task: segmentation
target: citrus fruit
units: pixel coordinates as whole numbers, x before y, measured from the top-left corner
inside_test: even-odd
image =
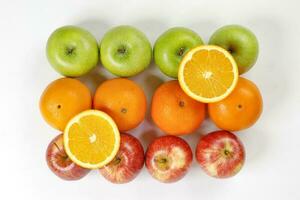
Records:
[[[179,64],[186,52],[187,52],[192,48],[199,45],[203,44],[201,37],[197,33],[190,29],[182,27],[174,27],[169,29],[159,36],[155,43],[153,51],[154,59],[155,63],[164,74],[172,78],[176,78],[177,80],[178,74],[178,70]]]
[[[67,123],[71,118],[82,111],[86,110],[91,108],[92,100],[91,94],[88,88],[84,84],[79,81],[75,79],[69,78],[62,78],[54,81],[47,86],[42,95],[40,99],[40,105],[39,103],[41,113],[46,122],[53,127],[59,130],[64,130]]]
[[[223,100],[218,102],[209,104],[208,107],[209,115],[212,120],[219,128],[230,131],[238,131],[247,128],[251,126],[257,121],[260,116],[262,112],[263,106],[263,102],[262,97],[259,90],[255,84],[249,80],[244,78],[240,77],[237,85],[233,92],[229,96]]]
[[[254,33],[246,27],[238,25],[232,25],[227,25],[221,27],[213,33],[209,40],[209,44],[220,46],[229,51],[234,58],[238,66],[240,74],[244,74],[252,68],[256,62],[259,52],[259,46],[258,41]]]
[[[117,153],[119,149],[120,141],[120,134],[116,125],[112,118],[104,112],[96,110],[88,110],[82,112],[71,119],[68,123],[65,129],[64,134],[64,144],[66,152],[72,161],[82,167],[90,169],[96,169],[102,167],[110,162],[114,158]]]
[[[235,87],[238,79],[238,68],[232,56],[224,49],[220,47],[211,45],[202,45],[194,48],[187,53],[182,60],[179,67],[178,77],[180,85],[187,95],[198,101],[206,103],[216,102],[221,100],[228,96],[232,91]]]
[[[177,80],[176,80],[163,83],[155,92],[152,99],[151,111],[151,115],[154,122],[158,127],[166,133],[172,135],[182,135],[191,133],[197,129],[201,124],[205,117],[205,104],[197,101],[191,98],[183,92]]]
[[[128,79],[122,78],[117,78],[103,82],[97,89],[94,97],[93,104],[94,108],[98,110],[104,111],[112,117],[116,123],[120,131],[126,131],[134,128],[142,122],[145,117],[146,111],[146,98],[144,93],[142,89],[134,82]]]

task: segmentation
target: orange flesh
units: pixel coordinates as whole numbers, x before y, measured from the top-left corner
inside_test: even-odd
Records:
[[[230,88],[233,83],[234,79],[234,73],[232,70],[232,65],[229,59],[225,55],[220,52],[216,50],[200,50],[194,54],[191,60],[189,60],[185,65],[184,72],[184,80],[186,84],[190,91],[197,95],[207,98],[211,98],[219,96],[223,94]]]
[[[110,155],[114,148],[115,140],[114,132],[112,127],[109,122],[104,119],[100,118],[97,116],[89,115],[91,116],[86,116],[81,118],[79,122],[72,125],[69,130],[69,147],[72,154],[76,156],[76,158],[82,162],[86,163],[95,164],[99,163],[105,160]]]

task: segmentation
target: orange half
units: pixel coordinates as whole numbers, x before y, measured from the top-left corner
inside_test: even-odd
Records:
[[[120,141],[120,134],[117,127],[115,123],[110,116],[105,113],[101,111],[93,110],[87,110],[77,115],[69,121],[65,129],[64,134],[64,146],[67,154],[71,160],[80,166],[85,168],[94,169],[100,168],[107,164],[114,158],[117,153],[119,149]]]
[[[184,57],[181,62],[179,68],[178,77],[180,85],[187,95],[196,100],[205,103],[210,103],[219,101],[225,98],[232,92],[235,87],[237,83],[239,74],[237,65],[234,59],[229,52],[222,48],[217,46],[211,45],[203,45],[194,48],[189,51]]]

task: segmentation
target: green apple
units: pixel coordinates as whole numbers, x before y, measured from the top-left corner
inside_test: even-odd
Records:
[[[222,47],[230,52],[234,58],[239,68],[239,74],[242,74],[250,70],[257,60],[259,49],[258,41],[255,35],[248,29],[242,26],[238,25],[228,25],[220,28],[212,35],[210,39],[209,44],[217,45]]]
[[[154,47],[154,59],[156,64],[164,74],[170,77],[174,78],[178,78],[178,70],[179,64],[186,52],[192,48],[199,45],[204,44],[201,38],[198,34],[191,30],[186,28],[180,27],[175,27],[168,30],[161,35],[159,37],[156,41]]]
[[[74,26],[65,26],[57,29],[51,34],[48,40],[46,49],[47,57],[50,63],[55,70],[61,74],[65,76],[73,77],[77,77],[85,74],[90,71],[93,67],[97,65],[99,58],[99,52],[98,48],[97,41],[89,32],[81,28]]]
[[[123,77],[128,77],[133,76],[141,72],[146,69],[149,65],[151,61],[152,55],[152,48],[150,43],[146,36],[142,32],[135,28],[131,26],[118,26],[113,28],[106,33],[100,43],[100,58],[103,65],[106,69],[115,75]]]

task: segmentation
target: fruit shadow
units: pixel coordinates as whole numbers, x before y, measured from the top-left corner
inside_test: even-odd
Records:
[[[204,43],[204,44],[208,44],[209,39],[210,37],[213,33],[218,28],[222,26],[221,24],[217,24],[215,21],[211,20],[207,19],[209,20],[202,20],[195,22],[194,20],[190,20],[190,22],[194,22],[192,23],[184,25],[186,26],[194,31],[199,34],[199,35],[202,39]]]
[[[148,123],[152,123],[153,125],[153,121],[151,115],[151,104],[153,95],[155,91],[164,81],[158,77],[154,75],[150,74],[147,76],[146,76],[144,80],[146,84],[145,84],[147,88],[148,93],[147,91],[148,106],[147,113],[145,119]]]
[[[151,63],[149,67],[143,72],[132,78],[129,78],[139,84],[143,89],[146,96],[147,102],[147,108],[146,119],[148,122],[152,122],[150,114],[151,115],[150,111],[151,109],[151,105],[152,97],[155,91],[159,86],[165,82],[165,81],[164,77],[159,73],[161,73],[154,65],[154,63]]]
[[[81,21],[79,21],[79,23],[75,25],[77,25],[83,28],[84,28],[92,33],[97,40],[98,44],[99,42],[105,33],[110,27],[109,23],[105,21],[97,19],[85,19]]]
[[[153,123],[146,120],[144,120],[139,126],[134,129],[129,131],[130,134],[138,138],[142,144],[144,148],[144,150],[146,150],[149,144],[156,138],[162,135],[163,135],[162,131],[157,128]]]
[[[77,78],[76,79],[80,80],[82,82],[87,85],[92,93],[92,95],[94,95],[97,88],[101,83],[108,79],[108,78],[102,71],[99,65],[98,64],[95,68],[85,75]]]
[[[157,18],[158,19],[152,18],[140,19],[136,21],[133,22],[132,25],[135,26],[145,33],[148,38],[151,42],[153,48],[153,45],[158,36],[162,34],[168,27],[167,23],[162,20],[163,19]]]
[[[271,116],[278,113],[278,109],[284,109],[283,104],[289,100],[287,93],[292,92],[289,88],[294,88],[290,84],[289,80],[290,72],[287,68],[287,61],[293,59],[291,58],[278,59],[273,56],[275,55],[284,55],[285,49],[288,49],[290,44],[286,43],[285,34],[287,34],[282,24],[281,24],[275,19],[265,17],[261,16],[257,16],[248,23],[250,27],[255,33],[259,41],[260,46],[260,50],[259,55],[257,62],[249,72],[244,75],[254,81],[260,89],[263,97],[264,105],[264,111],[261,117],[267,116],[267,115]]]
[[[150,129],[145,131],[140,134],[139,139],[141,140],[145,150],[146,150],[148,146],[153,140],[161,135],[158,131],[153,128]]]
[[[268,148],[270,139],[269,138],[270,135],[267,130],[263,129],[259,129],[258,127],[254,127],[243,131],[237,132],[236,134],[240,139],[244,145],[244,146],[246,153],[246,163],[250,165],[261,160],[263,160],[264,155]]]
[[[189,144],[193,152],[194,151],[195,151],[197,144],[200,138],[209,133],[213,131],[219,130],[209,119],[205,119],[200,126],[194,133],[182,136],[182,138],[186,140]]]
[[[145,89],[150,95],[152,99],[152,97],[155,91],[160,85],[164,83],[164,80],[160,77],[154,74],[153,74],[150,73],[145,76],[143,81],[144,81]]]
[[[262,123],[267,124],[270,119],[274,120],[275,125],[276,121],[280,122],[282,116],[277,114],[284,112],[290,100],[289,97],[292,96],[292,92],[289,88],[293,88],[289,79],[290,73],[286,68],[288,60],[292,60],[292,58],[285,57],[284,59],[278,59],[274,58],[274,55],[284,55],[284,49],[288,49],[291,44],[287,44],[285,39],[287,32],[284,31],[284,27],[277,20],[263,16],[257,16],[248,23],[250,27],[255,33],[259,41],[260,49],[258,60],[254,67],[247,73],[244,76],[254,81],[259,88],[263,97],[264,107],[263,112],[259,120],[255,126],[246,130],[238,132],[237,134],[244,143],[246,151],[246,162],[250,165],[261,160],[266,154],[269,145],[270,137],[273,137],[271,132],[272,128],[262,124]]]
[[[267,148],[268,148],[269,140],[268,135],[268,131],[265,130],[261,128],[258,128],[262,126],[256,126],[242,131],[234,132],[233,132],[242,142],[245,148],[246,154],[246,162],[249,163],[253,163],[258,161],[262,159]],[[211,132],[215,131],[220,130],[210,119],[206,119],[202,124],[201,126],[195,133],[183,136],[183,138],[189,143],[194,155],[196,148],[197,144],[201,138]],[[192,168],[197,168],[199,167],[196,161],[192,163]],[[195,159],[195,154],[194,157]]]
[[[97,87],[103,82],[111,78],[114,78],[115,76],[108,72],[101,64],[100,59],[96,67],[87,74],[81,77],[77,78],[79,80],[86,84],[90,89],[92,93],[93,94],[94,94]],[[81,27],[86,29],[92,33],[97,40],[98,45],[106,31],[110,28],[110,26],[108,22],[102,20],[96,19],[90,18],[92,19],[85,19],[79,22],[77,25]]]

